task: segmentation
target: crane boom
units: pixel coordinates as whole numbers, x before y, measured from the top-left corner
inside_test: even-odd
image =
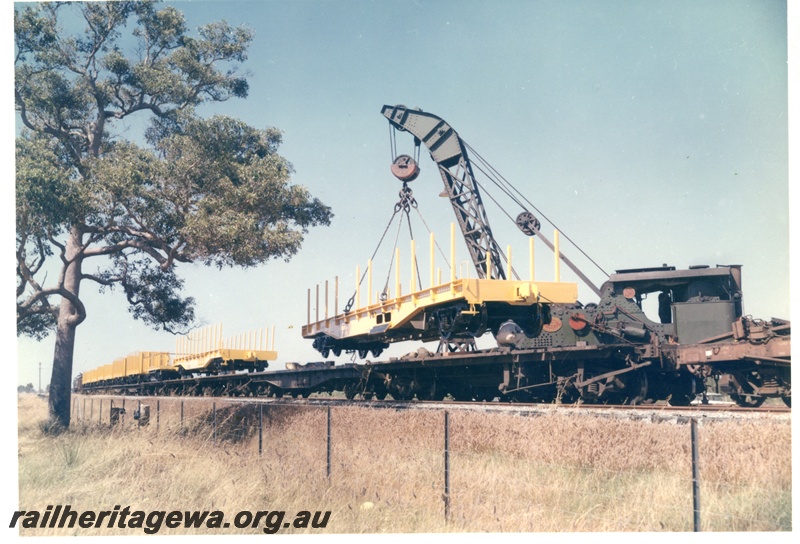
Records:
[[[432,158],[439,168],[445,187],[477,272],[480,278],[486,279],[486,263],[491,259],[491,279],[506,279],[500,248],[493,236],[467,153],[465,144],[451,126],[438,116],[416,109],[409,109],[403,105],[394,106],[384,105],[381,112],[396,129],[409,132],[415,136],[417,144],[424,143],[429,150]],[[539,229],[538,221],[527,209],[517,217],[516,224],[526,235],[539,237],[551,250],[555,251],[554,245]],[[559,251],[559,257],[596,295],[601,296],[601,290],[571,260]]]
[[[395,106],[384,105],[381,112],[395,128],[412,134],[429,149],[432,158],[437,165],[458,222],[479,278],[487,279],[487,262],[491,262],[489,279],[507,279],[499,247],[493,236],[464,143],[453,128],[438,116],[399,105]]]

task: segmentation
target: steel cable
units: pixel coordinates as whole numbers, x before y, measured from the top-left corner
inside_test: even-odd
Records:
[[[568,241],[585,257],[605,275],[610,275],[576,243],[566,234],[548,217],[539,209],[520,191],[515,187],[473,148],[467,142],[463,142],[465,146],[481,163],[494,174],[490,174],[477,165],[478,169],[492,181],[495,185],[524,210],[528,211],[519,199],[510,193],[512,191],[517,194],[533,209],[543,218],[556,228],[562,235]]]

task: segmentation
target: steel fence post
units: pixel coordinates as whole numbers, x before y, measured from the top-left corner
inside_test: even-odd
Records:
[[[326,473],[328,480],[330,480],[331,472],[331,408],[329,405],[327,408],[327,468]]]
[[[697,420],[693,417],[690,422],[691,430],[692,469],[693,495],[693,514],[694,532],[701,532],[700,505],[700,492],[699,469],[698,439],[697,434]]]

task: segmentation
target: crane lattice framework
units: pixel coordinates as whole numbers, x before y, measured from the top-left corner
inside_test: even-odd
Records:
[[[488,279],[507,279],[499,247],[493,236],[486,213],[465,147],[461,139],[453,128],[438,116],[418,110],[409,109],[404,106],[392,106],[384,105],[381,112],[396,129],[409,132],[429,149],[432,158],[438,166],[449,198],[479,278],[487,280],[487,260],[490,264]]]

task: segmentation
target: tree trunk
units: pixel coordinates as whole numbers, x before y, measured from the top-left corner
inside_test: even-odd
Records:
[[[53,363],[49,394],[49,417],[52,422],[57,422],[66,429],[70,423],[71,383],[76,326],[69,323],[63,318],[65,311],[65,306],[72,305],[64,298],[61,303],[61,308],[57,328]]]
[[[82,306],[77,306],[66,297],[62,297],[60,305],[57,325],[54,355],[49,397],[49,417],[51,422],[60,424],[64,429],[70,425],[70,411],[73,361],[76,327],[85,319],[85,312]],[[74,228],[67,240],[65,255],[67,262],[64,273],[64,290],[78,298],[80,286],[82,258],[80,254],[81,250],[82,235],[79,230]]]

